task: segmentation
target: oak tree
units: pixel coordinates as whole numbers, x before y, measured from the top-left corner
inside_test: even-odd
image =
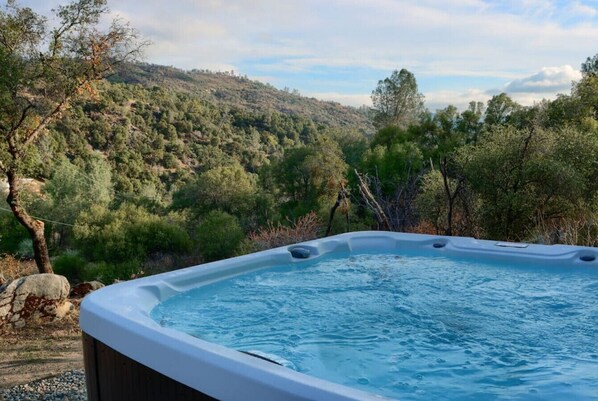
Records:
[[[0,173],[5,176],[9,187],[7,200],[15,217],[28,231],[33,243],[35,261],[40,272],[53,272],[44,235],[44,223],[29,214],[21,199],[21,180],[41,138],[48,135],[48,125],[61,118],[73,100],[87,92],[93,92],[93,83],[108,76],[116,63],[135,58],[143,44],[138,41],[136,33],[129,25],[115,19],[107,28],[103,28],[101,18],[109,13],[105,0],[76,0],[53,10],[56,18],[51,21],[27,7],[22,7],[14,0],[8,0],[0,13]]]

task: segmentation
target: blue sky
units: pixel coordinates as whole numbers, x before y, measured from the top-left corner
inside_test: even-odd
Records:
[[[146,50],[146,61],[188,69],[199,68],[234,72],[283,88],[298,89],[302,94],[356,106],[369,103],[370,94],[379,80],[389,76],[394,69],[406,68],[415,74],[421,91],[425,95],[427,106],[432,110],[454,104],[462,108],[471,100],[487,101],[493,94],[505,91],[522,104],[528,105],[543,98],[553,98],[558,93],[569,93],[571,82],[580,78],[579,65],[588,57],[598,53],[598,0],[553,1],[549,0],[458,0],[448,1],[420,0],[239,0],[108,0],[112,13],[127,20],[154,44]],[[21,2],[39,10],[40,1],[28,0]],[[47,10],[59,1],[48,0],[42,3]]]

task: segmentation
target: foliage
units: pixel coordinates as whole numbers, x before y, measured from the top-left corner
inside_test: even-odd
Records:
[[[86,277],[86,273],[85,268],[87,264],[87,261],[75,252],[67,252],[53,259],[53,263],[54,273],[65,276],[70,282],[75,282],[84,280]]]
[[[19,198],[36,215],[56,222],[45,222],[56,269],[75,279],[100,279],[107,282],[135,277],[152,271],[151,264],[164,258],[190,261],[215,259],[311,239],[322,235],[321,222],[328,217],[342,187],[346,192],[336,215],[336,231],[374,228],[519,240],[595,244],[596,231],[598,128],[598,79],[588,71],[569,93],[530,107],[520,106],[505,94],[494,96],[486,105],[474,101],[462,112],[452,105],[433,113],[423,109],[414,76],[404,69],[381,81],[374,92],[376,133],[365,112],[307,98],[231,74],[179,70],[168,67],[124,63],[113,78],[96,84],[94,98],[76,98],[59,120],[47,125],[48,133],[23,155],[21,173],[36,179],[31,195],[24,185]],[[0,215],[0,251],[25,256],[32,245],[27,233],[9,213]],[[409,101],[392,97],[405,94]]]
[[[135,260],[129,260],[131,261],[115,262],[111,263],[103,262],[94,262],[86,265],[83,274],[85,281],[89,281],[96,280],[106,284],[111,284],[117,281],[128,280],[144,276],[144,272],[139,262]]]
[[[442,176],[440,172],[436,170],[431,170],[422,178],[421,193],[417,196],[416,201],[417,207],[421,220],[428,222],[434,227],[436,234],[441,234],[445,231],[447,210],[446,211],[445,192]]]
[[[197,230],[197,240],[199,244],[200,251],[206,261],[211,261],[230,257],[235,255],[244,237],[244,234],[238,221],[235,217],[225,212],[217,210],[213,210],[203,218]]]
[[[282,205],[283,214],[294,217],[298,217],[312,211],[327,207],[332,203],[341,184],[345,181],[348,166],[343,159],[342,151],[337,143],[327,137],[321,137],[309,146],[293,148],[284,153],[283,158],[273,163],[273,176],[275,183],[285,200]]]
[[[205,70],[185,71],[177,68],[141,63],[132,64],[124,63],[119,66],[116,74],[110,78],[111,81],[152,88],[156,87],[165,88],[169,91],[184,95],[199,95],[204,102],[214,105],[219,109],[239,110],[239,115],[234,116],[234,120],[243,120],[247,123],[243,127],[254,126],[261,132],[265,130],[280,137],[297,123],[319,126],[338,127],[365,132],[371,132],[373,128],[368,118],[367,111],[344,106],[334,102],[326,102],[302,96],[299,94],[277,89],[270,85],[228,72],[212,72]]]
[[[28,8],[19,6],[16,1],[10,0],[0,11],[0,173],[6,177],[9,188],[8,202],[15,217],[26,228],[31,236],[36,263],[41,273],[51,273],[52,269],[45,240],[44,226],[42,222],[30,216],[21,200],[19,176],[31,174],[39,156],[40,139],[47,135],[47,128],[50,123],[58,120],[71,103],[84,92],[93,92],[93,83],[103,78],[111,72],[113,64],[132,58],[138,49],[134,30],[116,20],[104,31],[100,29],[100,19],[109,12],[105,0],[77,0],[65,5],[58,6],[54,11],[56,17],[50,25],[48,19]]]
[[[424,111],[423,95],[419,93],[415,77],[412,73],[405,69],[399,71],[395,70],[389,77],[379,81],[376,89],[372,91],[372,99],[374,115],[374,123],[376,127],[381,128],[391,125],[406,128],[410,125],[416,123],[419,117]]]
[[[220,209],[234,215],[241,216],[250,212],[255,207],[256,179],[254,175],[246,172],[244,168],[238,163],[233,163],[229,165],[216,167],[198,175],[197,179],[187,185],[180,190],[174,193],[172,208],[177,209],[189,208],[201,215],[215,209]]]
[[[433,228],[433,232],[437,234],[444,234],[449,230],[448,217],[449,211],[447,199],[447,193],[441,171],[437,170],[432,170],[423,176],[420,191],[415,201],[420,220],[420,226],[424,226],[428,225]],[[472,214],[476,206],[476,200],[467,187],[458,191],[459,184],[455,178],[448,177],[447,182],[451,194],[457,192],[456,202],[453,203],[452,220],[450,230],[452,235],[469,236],[480,236],[477,229],[478,223]]]
[[[362,170],[377,178],[380,184],[382,193],[390,196],[394,194],[399,185],[403,185],[422,169],[423,161],[423,156],[421,151],[415,142],[406,142],[404,143],[393,143],[386,147],[379,145],[366,151],[363,156],[362,165]]]
[[[479,194],[482,201],[481,210],[482,223],[489,237],[522,240],[525,236],[527,226],[538,224],[538,219],[547,220],[564,217],[571,214],[579,200],[592,199],[596,196],[596,182],[594,178],[598,172],[594,160],[598,150],[598,138],[569,129],[557,130],[527,129],[520,130],[513,127],[498,127],[489,132],[475,147],[462,148],[459,159],[473,189]]]
[[[123,261],[143,261],[148,255],[158,252],[188,252],[192,246],[189,236],[176,220],[171,222],[167,216],[163,217],[151,214],[142,208],[125,202],[117,210],[113,211],[100,206],[92,206],[89,211],[83,213],[79,216],[74,232],[78,247],[85,258],[92,261],[104,261],[112,263],[117,263]]]
[[[12,214],[4,211],[0,211],[0,254],[10,254],[20,256],[25,256],[19,254],[19,245],[24,241],[29,240],[29,235],[23,226],[19,224]]]
[[[514,101],[505,93],[493,96],[489,101],[485,113],[485,124],[490,127],[496,125],[505,125],[511,122],[514,114],[521,109],[521,106]]]
[[[581,67],[581,71],[584,76],[592,76],[590,75],[597,76],[598,74],[598,53],[591,57],[588,57],[585,62],[582,63]]]
[[[459,119],[457,121],[457,130],[463,134],[467,143],[476,143],[483,127],[482,117],[484,112],[484,106],[482,102],[477,102],[471,101],[469,105],[468,109],[462,112]]]
[[[52,237],[53,242],[57,242],[56,246],[64,247],[69,245],[69,239],[72,231],[70,225],[74,224],[80,213],[89,210],[94,204],[106,208],[111,201],[113,196],[110,165],[96,155],[91,155],[87,161],[87,166],[82,168],[73,164],[64,157],[58,160],[54,167],[52,176],[44,185],[45,199],[37,199],[34,205],[34,210],[49,219],[61,223],[57,224],[52,223],[46,224],[46,229],[55,233]]]

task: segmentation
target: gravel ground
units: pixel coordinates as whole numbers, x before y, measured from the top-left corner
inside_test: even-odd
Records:
[[[8,389],[0,389],[0,401],[86,401],[87,397],[84,371],[80,370],[72,370],[57,376],[32,382],[27,384],[18,385]]]

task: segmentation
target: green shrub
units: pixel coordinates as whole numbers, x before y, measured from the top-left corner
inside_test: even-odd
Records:
[[[20,241],[18,247],[17,253],[20,257],[29,258],[33,258],[34,256],[33,243],[31,239],[27,238]]]
[[[77,281],[83,281],[85,274],[85,269],[87,262],[80,256],[76,253],[65,253],[55,258],[52,263],[54,271],[57,274],[65,276],[70,282]]]
[[[145,261],[149,255],[156,252],[177,253],[186,252],[191,249],[191,241],[179,220],[171,221],[167,218],[151,214],[143,208],[129,204],[123,204],[118,210],[113,211],[103,208],[92,207],[88,212],[82,214],[77,221],[77,226],[74,231],[78,246],[87,258],[93,261],[105,261],[111,263],[120,263],[124,261]]]
[[[118,263],[108,263],[104,262],[90,263],[85,267],[84,277],[85,281],[97,280],[105,284],[111,284],[118,280],[128,280],[139,277],[144,275],[139,262],[134,260]]]
[[[207,214],[199,226],[197,231],[197,235],[201,253],[206,261],[211,261],[230,257],[235,255],[244,237],[244,234],[236,217],[224,212],[216,210]]]
[[[30,236],[24,227],[19,223],[11,212],[7,212],[0,210],[0,253],[11,254],[21,256],[27,256],[20,253],[22,241],[30,240]],[[4,207],[5,203],[0,203],[0,206]]]

